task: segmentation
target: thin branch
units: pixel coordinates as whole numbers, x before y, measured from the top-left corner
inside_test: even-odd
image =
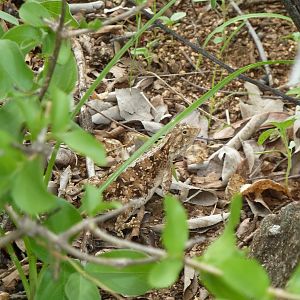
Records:
[[[18,229],[18,230],[13,231],[10,233],[0,238],[0,249],[5,247],[6,246],[10,243],[18,239],[23,235],[24,235],[24,231],[22,229]]]
[[[61,3],[61,13],[58,26],[56,32],[55,44],[53,54],[50,58],[49,56],[49,62],[48,71],[44,81],[44,83],[40,91],[39,96],[39,100],[41,101],[45,95],[47,91],[51,81],[57,62],[62,42],[63,36],[62,38],[62,33],[63,29],[66,10],[67,4],[66,5],[66,0],[62,0]]]
[[[147,3],[138,6],[136,6],[121,14],[111,18],[103,22],[101,28],[99,29],[100,33],[103,28],[103,27],[111,25],[116,23],[120,21],[123,21],[139,12],[146,7]],[[98,31],[93,30],[95,29],[84,28],[86,29],[81,29],[70,31],[63,32],[62,34],[64,38],[74,37],[83,34],[92,33],[97,34]]]

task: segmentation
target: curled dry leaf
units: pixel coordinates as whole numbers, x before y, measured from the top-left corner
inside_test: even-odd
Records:
[[[261,216],[265,216],[271,212],[270,206],[276,206],[277,202],[279,204],[283,204],[282,196],[290,197],[289,190],[284,186],[272,180],[268,179],[262,179],[257,181],[252,184],[247,184],[241,187],[241,193],[246,199],[254,215]]]
[[[14,270],[8,275],[2,279],[3,286],[6,291],[9,291],[14,290],[19,280],[20,280],[18,271],[16,270]],[[28,265],[23,265],[22,268],[26,276],[29,272],[29,265],[27,264]]]
[[[171,186],[171,189],[175,190],[179,190],[181,191],[185,190],[187,191],[185,199],[180,199],[184,202],[193,204],[201,206],[211,206],[216,204],[218,200],[218,198],[215,192],[210,190],[206,190],[195,186],[180,182],[173,182]]]
[[[99,113],[92,115],[92,122],[95,124],[99,125],[110,124],[112,119],[118,121],[119,121],[123,119],[121,116],[120,111],[118,106],[113,106],[105,110],[101,111],[101,114]]]

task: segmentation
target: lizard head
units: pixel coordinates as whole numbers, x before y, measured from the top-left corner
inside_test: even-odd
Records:
[[[170,149],[169,151],[173,159],[179,155],[184,154],[188,147],[191,146],[194,141],[199,133],[200,129],[194,126],[186,124],[182,123],[184,124],[179,124],[169,133]]]

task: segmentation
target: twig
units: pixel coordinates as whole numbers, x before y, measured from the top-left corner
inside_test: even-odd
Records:
[[[249,21],[248,19],[244,20],[245,23],[251,36],[252,36],[253,40],[256,45],[259,55],[262,61],[266,61],[268,60],[262,44],[260,39],[255,30]],[[273,85],[273,81],[271,71],[271,69],[269,65],[266,65],[264,66],[266,74],[268,78],[268,83],[271,87]],[[238,5],[234,0],[230,0],[230,3],[239,15],[243,15],[243,13],[240,9]]]
[[[64,20],[66,11],[66,0],[62,0],[61,3],[61,13],[58,26],[56,32],[55,44],[54,48],[53,55],[49,57],[49,62],[48,71],[44,81],[44,83],[40,91],[39,96],[39,100],[41,101],[45,95],[47,91],[51,81],[56,65],[60,49],[62,42],[63,37],[62,34],[64,24]]]
[[[300,295],[293,294],[285,291],[282,289],[270,287],[268,290],[268,292],[269,294],[274,296],[279,299],[296,300],[300,300]]]
[[[143,5],[136,6],[121,14],[111,18],[103,22],[101,28],[98,30],[102,31],[101,30],[103,27],[111,25],[120,21],[124,21],[125,19],[130,17],[134,15],[138,12],[145,8],[147,4],[141,4]],[[67,31],[63,33],[63,37],[66,38],[70,37],[74,37],[78,35],[90,33],[96,33],[98,32],[93,29],[90,29],[86,28],[84,29],[80,29],[71,31]]]
[[[3,248],[10,243],[20,238],[24,233],[25,232],[21,229],[19,229],[14,231],[0,238],[0,249]]]

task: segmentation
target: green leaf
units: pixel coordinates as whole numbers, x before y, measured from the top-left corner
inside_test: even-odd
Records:
[[[81,201],[82,202],[81,211],[85,211],[88,215],[93,216],[97,214],[101,209],[102,205],[102,195],[96,187],[91,185],[86,185],[85,189],[85,193],[84,196]]]
[[[289,118],[281,122],[271,122],[271,124],[278,128],[281,132],[284,132],[285,130],[293,125],[295,121],[295,118]]]
[[[166,214],[166,224],[162,234],[163,244],[167,251],[169,256],[182,258],[184,251],[186,242],[188,238],[188,231],[187,218],[186,213],[184,209],[177,199],[173,196],[167,195],[164,200],[164,206]]]
[[[61,232],[65,231],[75,224],[81,221],[82,219],[81,215],[75,207],[64,199],[57,198],[56,201],[55,212],[50,214],[48,218],[44,223],[45,226],[49,229],[55,233],[61,233]]]
[[[300,92],[300,87],[295,87],[297,88],[293,88],[286,92],[287,95],[297,95],[299,98]]]
[[[19,98],[17,101],[18,104],[21,112],[29,130],[31,135],[31,140],[35,140],[42,129],[46,124],[45,114],[43,112],[40,103],[37,98],[33,97],[30,98],[24,97],[24,99]]]
[[[173,14],[170,19],[171,19],[172,22],[178,22],[178,21],[186,16],[186,13],[184,12],[177,12]]]
[[[70,123],[70,111],[72,99],[70,95],[68,95],[62,91],[57,88],[53,88],[51,91],[52,104],[51,111],[51,119],[52,131],[55,133],[64,132],[68,130]]]
[[[5,103],[5,105],[1,106],[0,109],[0,130],[6,131],[6,132],[12,134],[10,135],[14,137],[14,142],[23,142],[21,133],[20,135],[20,130],[24,122],[24,118],[16,102],[12,100]]]
[[[214,9],[216,8],[216,4],[217,4],[216,0],[210,0],[211,8]]]
[[[59,18],[61,11],[61,1],[44,1],[40,3],[42,4],[41,5],[46,8],[53,18],[57,20]],[[70,11],[69,5],[67,5],[65,17],[65,24],[67,24],[70,26],[77,28],[79,24],[78,23],[74,17],[72,15]]]
[[[56,197],[48,193],[46,188],[43,182],[43,170],[42,166],[41,159],[36,156],[34,159],[26,161],[23,165],[21,169],[16,176],[12,189],[12,196],[15,203],[21,210],[31,215],[35,215],[44,212],[46,212],[53,208],[56,204]]]
[[[52,78],[51,81],[49,89],[51,90],[52,88],[56,87],[63,91],[67,94],[71,93],[75,87],[75,86],[77,79],[77,66],[76,61],[73,54],[71,54],[65,64],[57,64]]]
[[[166,16],[162,16],[158,18],[166,25],[172,25],[173,22],[172,21],[169,17]]]
[[[3,35],[2,39],[5,39],[10,40],[15,42],[19,45],[20,49],[24,55],[41,43],[42,39],[42,34],[41,30],[37,28],[27,24],[22,24],[24,25],[17,26],[12,28]]]
[[[100,300],[101,298],[97,286],[93,283],[82,276],[78,273],[73,273],[69,278],[66,284],[65,289],[65,293],[68,299],[71,300],[87,300],[85,299],[94,300]]]
[[[243,300],[262,299],[266,299],[269,282],[268,276],[260,264],[254,260],[252,260],[242,257],[235,256],[233,255],[222,262],[215,265],[223,272],[223,276],[217,276],[203,272],[201,274],[201,279],[205,285],[216,297],[233,300]]]
[[[11,187],[11,183],[15,180],[15,174],[19,166],[25,158],[22,152],[14,147],[13,148],[13,143],[17,143],[16,137],[7,132],[0,129],[0,188],[0,204],[1,208],[4,205],[8,198],[6,194]],[[0,112],[0,123],[2,116]],[[5,197],[2,198],[3,194]]]
[[[142,295],[149,291],[151,287],[148,282],[149,271],[153,268],[153,263],[124,267],[124,268],[99,265],[88,263],[85,269],[91,275],[96,278],[109,288],[118,293],[128,296],[135,296]],[[115,258],[127,258],[132,260],[136,259],[140,259],[147,258],[147,256],[140,252],[129,250],[115,250],[108,252],[101,255],[99,257],[110,259]]]
[[[149,275],[149,281],[150,285],[154,288],[166,288],[170,286],[175,283],[178,278],[179,274],[181,271],[183,266],[183,262],[181,259],[171,258],[166,258],[160,262],[155,265],[154,266],[151,271]]]
[[[65,263],[61,263],[58,269],[53,269],[53,265],[45,266],[45,268],[38,278],[38,282],[37,289],[34,299],[37,300],[51,300],[53,299],[66,300],[68,299],[65,294],[65,287],[70,277],[74,273],[74,269],[66,262]],[[57,273],[55,277],[54,272]]]
[[[300,292],[300,265],[298,265],[296,269],[293,273],[293,274],[289,280],[287,284],[287,291],[293,293],[298,294],[299,296]]]
[[[273,135],[273,134],[276,129],[272,128],[270,129],[269,129],[261,133],[258,139],[258,144],[261,145],[272,135]]]
[[[214,43],[217,44],[222,43],[224,39],[222,38],[224,37],[215,37],[213,40]]]
[[[237,194],[239,195],[234,196],[231,202],[231,212],[229,220],[222,235],[215,242],[209,246],[201,260],[209,264],[217,264],[235,255],[239,256],[239,252],[237,250],[235,245],[235,241],[234,228],[238,224],[240,215],[240,211],[242,203],[241,195]]]
[[[0,19],[1,19],[10,23],[14,25],[19,25],[18,19],[11,15],[3,11],[0,11]]]
[[[19,11],[19,14],[21,18],[24,22],[37,27],[42,27],[46,26],[46,25],[43,20],[44,19],[52,19],[51,15],[47,9],[41,4],[36,2],[25,2],[21,7]]]
[[[23,56],[18,46],[15,42],[8,40],[0,40],[0,79],[0,98],[2,98],[9,92],[15,88],[22,90],[27,91],[31,89],[33,85],[33,73],[26,64],[24,60]]]
[[[90,134],[85,131],[79,127],[77,127],[66,133],[60,133],[55,135],[60,141],[65,143],[71,148],[81,154],[89,157],[96,163],[103,166],[106,162],[105,157],[105,151],[102,145]]]

